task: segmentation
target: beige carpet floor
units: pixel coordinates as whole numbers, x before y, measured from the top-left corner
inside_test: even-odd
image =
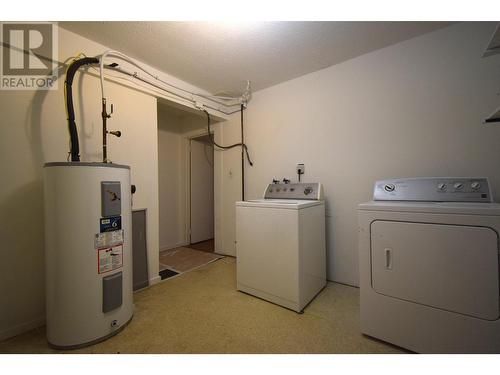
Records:
[[[361,335],[358,328],[359,314],[359,291],[355,288],[331,282],[305,310],[304,314],[299,314],[237,291],[235,258],[224,258],[200,268],[165,281],[134,294],[135,306],[135,315],[129,326],[117,335],[106,341],[90,347],[65,353],[401,353],[401,349]],[[46,345],[43,327],[0,343],[0,353],[57,353]]]
[[[178,248],[160,251],[159,260],[160,266],[160,270],[167,268],[175,271],[179,273],[183,273],[211,262],[223,257],[216,254],[184,247],[180,247]]]

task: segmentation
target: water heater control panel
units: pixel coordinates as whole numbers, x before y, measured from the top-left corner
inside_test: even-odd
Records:
[[[118,181],[102,181],[101,184],[101,215],[104,217],[108,217],[117,216],[121,215],[121,183]]]
[[[284,199],[307,200],[323,200],[323,191],[321,183],[292,183],[288,182],[284,183],[280,183],[275,180],[275,182],[268,185],[264,193],[264,199]]]
[[[431,178],[409,178],[382,180],[375,183],[373,196],[374,200],[389,201],[411,201],[434,202],[484,202],[489,203],[493,201],[488,178],[478,178],[462,177],[458,178],[448,177],[433,177]]]

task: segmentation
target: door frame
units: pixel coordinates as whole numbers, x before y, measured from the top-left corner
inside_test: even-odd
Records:
[[[185,172],[184,176],[185,194],[185,221],[184,223],[185,243],[190,245],[191,231],[191,154],[190,145],[192,140],[207,135],[207,129],[198,129],[184,134],[182,141],[182,147],[184,167],[183,169]],[[219,181],[221,175],[220,171],[222,170],[222,160],[219,156],[219,154],[214,146],[214,244],[216,253],[224,255],[223,251],[218,244],[220,230],[219,222],[218,218],[223,209],[220,205],[222,202],[222,181]],[[211,135],[215,137],[216,135],[215,127],[211,129]]]
[[[207,135],[207,132],[205,132],[200,136],[191,136],[189,139],[189,158],[188,162],[189,166],[187,176],[188,179],[187,184],[187,192],[188,196],[186,200],[189,210],[188,215],[186,215],[188,228],[187,235],[189,244],[193,243],[192,242],[192,188],[191,184],[192,170],[192,142],[197,140],[199,138]],[[212,162],[213,191],[214,192],[213,201],[213,232],[214,244],[215,242],[215,147],[213,144],[212,147],[213,151]],[[210,134],[213,136],[213,130]]]

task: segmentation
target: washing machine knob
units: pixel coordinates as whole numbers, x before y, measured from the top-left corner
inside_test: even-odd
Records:
[[[446,190],[447,186],[445,183],[439,183],[437,186],[439,190],[443,191]]]
[[[480,189],[481,186],[479,182],[475,181],[471,183],[471,187],[473,190],[477,190]]]
[[[454,188],[457,190],[461,190],[463,187],[463,183],[459,182],[458,182],[454,184]]]
[[[307,195],[308,195],[313,192],[313,189],[310,187],[306,187],[304,190],[304,194]]]

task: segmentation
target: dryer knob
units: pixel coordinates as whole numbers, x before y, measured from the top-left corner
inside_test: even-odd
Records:
[[[463,187],[463,183],[459,182],[458,182],[454,184],[454,188],[457,190],[461,190]]]
[[[395,185],[393,184],[387,184],[384,186],[384,190],[388,192],[393,192],[395,189]]]
[[[477,190],[480,189],[481,186],[479,182],[475,181],[471,183],[471,187],[473,190]]]

